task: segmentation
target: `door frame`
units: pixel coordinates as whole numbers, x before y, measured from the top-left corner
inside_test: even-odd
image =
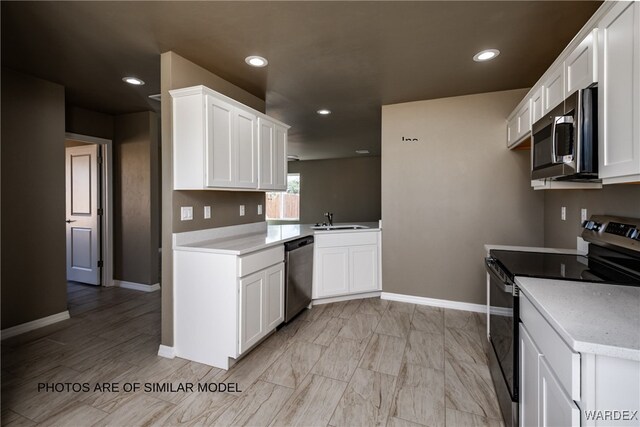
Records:
[[[101,169],[101,197],[103,213],[101,221],[101,248],[103,264],[101,274],[101,286],[109,287],[114,286],[113,273],[113,187],[112,181],[113,163],[112,151],[113,142],[112,140],[67,132],[65,134],[65,140],[70,140],[93,144],[97,144],[102,153],[103,165]]]

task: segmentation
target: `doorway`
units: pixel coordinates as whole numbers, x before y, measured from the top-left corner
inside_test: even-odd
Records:
[[[67,280],[97,286],[114,286],[113,275],[112,174],[112,141],[110,140],[83,135],[68,133],[65,135],[66,213],[66,262]]]

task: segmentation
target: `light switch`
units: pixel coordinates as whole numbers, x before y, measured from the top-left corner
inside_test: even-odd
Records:
[[[566,207],[562,206],[564,207],[561,207],[561,220],[565,221],[566,219]]]
[[[587,220],[588,213],[586,208],[582,208],[581,211],[581,222],[583,222]]]
[[[239,210],[239,214],[240,216],[244,216],[245,214],[245,205],[240,205]]]
[[[257,209],[257,213],[258,215],[262,215],[263,211],[263,206],[262,204],[258,204]]]
[[[210,219],[211,217],[211,206],[204,206],[204,218],[206,219]]]
[[[182,221],[193,220],[193,207],[189,206],[184,206],[182,207],[181,208],[181,219]]]

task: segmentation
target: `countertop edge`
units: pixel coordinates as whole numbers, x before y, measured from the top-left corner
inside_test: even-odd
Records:
[[[552,316],[527,288],[527,284],[520,282],[516,276],[516,283],[520,289],[525,293],[527,297],[554,330],[571,349],[580,353],[591,354],[626,359],[640,362],[640,349],[635,349],[591,342],[576,340],[562,325],[554,316]],[[535,279],[543,281],[543,279]]]

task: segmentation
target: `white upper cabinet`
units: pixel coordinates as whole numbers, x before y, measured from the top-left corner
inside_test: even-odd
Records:
[[[565,90],[564,89],[564,68],[562,63],[556,65],[548,74],[546,78],[542,83],[543,93],[543,114],[547,113],[561,103],[564,99]]]
[[[520,142],[530,135],[532,122],[531,111],[531,103],[530,100],[524,103],[516,113],[509,120],[507,130],[508,134],[507,139],[508,147],[518,144]]]
[[[173,101],[173,163],[174,189],[180,190],[199,189],[237,190],[278,189],[286,189],[286,143],[288,126],[217,92],[202,86],[169,91]],[[265,143],[266,151],[262,148],[262,134],[259,128],[259,121],[269,122],[272,130]],[[262,187],[260,183],[265,164],[269,165],[270,171],[264,172],[272,182]]]
[[[543,97],[544,90],[543,86],[539,86],[533,93],[531,99],[532,125],[536,123],[543,115],[543,106],[544,108]]]
[[[287,143],[287,129],[283,126],[277,124],[272,121],[260,118],[258,121],[259,137],[259,189],[285,191],[287,187],[287,160],[286,155],[287,151],[286,147]]]
[[[597,38],[598,34],[597,29],[593,29],[583,40],[569,55],[565,61],[564,66],[566,81],[564,98],[572,94],[577,90],[586,88],[597,81]]]
[[[599,132],[599,175],[605,184],[612,183],[640,181],[640,4],[636,2],[620,2],[615,4],[599,23],[599,59],[598,64],[599,86],[598,96]]]

